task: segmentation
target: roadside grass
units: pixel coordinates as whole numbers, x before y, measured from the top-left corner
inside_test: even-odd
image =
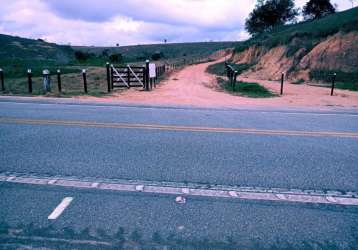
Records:
[[[85,95],[95,96],[100,97],[108,94],[107,90],[106,69],[102,67],[91,67],[87,69],[87,83],[88,93],[84,94],[83,78],[81,73],[73,73],[61,74],[62,91],[63,92],[59,93],[58,88],[56,71],[52,71],[51,78],[51,92],[46,94],[43,90],[43,79],[40,75],[35,73],[33,79],[32,77],[33,87],[32,85],[33,91],[31,95],[28,91],[28,83],[26,75],[22,77],[18,78],[5,78],[5,87],[6,91],[2,94],[9,95],[15,95],[36,96],[41,95],[63,97],[67,97]]]
[[[206,72],[219,76],[226,76],[225,63],[226,62],[222,62],[214,64],[213,64],[209,66],[208,67],[206,71]],[[238,71],[238,74],[240,74],[244,71],[248,70],[252,65],[246,64],[236,64],[230,63],[231,66],[237,71]]]
[[[242,96],[253,98],[265,98],[276,97],[277,95],[273,93],[264,87],[256,83],[237,81],[236,85],[234,90],[233,87],[230,83],[229,81],[222,79],[224,78],[217,77],[217,81],[220,87],[229,93],[238,94]]]
[[[339,89],[344,89],[354,91],[358,91],[358,71],[352,72],[345,72],[337,70],[333,70],[329,71],[325,70],[313,70],[311,71],[310,72],[310,78],[325,84],[327,87],[331,87],[332,77],[333,72],[337,73],[335,87]]]
[[[52,73],[56,73],[59,68],[63,74],[74,73],[81,73],[81,67],[77,66],[72,66],[59,64],[52,60],[42,60],[20,59],[0,59],[0,68],[3,69],[5,78],[9,79],[25,77],[27,76],[27,70],[30,68],[34,77],[41,76],[43,70],[48,69]]]

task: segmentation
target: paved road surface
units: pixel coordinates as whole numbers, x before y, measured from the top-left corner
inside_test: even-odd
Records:
[[[338,110],[334,111],[253,109],[239,110],[120,106],[14,102],[0,102],[0,173],[62,177],[120,179],[165,182],[202,183],[213,185],[221,185],[292,189],[335,190],[343,192],[358,192],[358,112],[354,110]],[[326,247],[334,243],[342,248],[356,245],[357,239],[358,209],[354,206],[345,206],[259,201],[190,197],[184,205],[174,203],[175,196],[106,191],[71,188],[0,183],[0,220],[14,227],[20,223],[27,225],[33,223],[38,227],[52,225],[57,228],[69,227],[78,231],[87,227],[103,229],[113,233],[120,225],[128,232],[138,230],[149,240],[155,231],[166,237],[172,234],[187,240],[199,241],[208,238],[215,241],[225,241],[229,236],[247,246],[260,245],[281,247],[287,244],[321,244]],[[72,201],[57,220],[48,220],[48,216],[65,197],[73,197]]]

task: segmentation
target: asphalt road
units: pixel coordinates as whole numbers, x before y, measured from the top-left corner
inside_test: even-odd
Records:
[[[350,191],[358,192],[358,110],[330,110],[326,111],[309,109],[282,110],[264,109],[202,109],[171,107],[146,107],[67,103],[37,103],[17,101],[0,102],[0,172],[15,172],[27,175],[66,176],[118,179],[201,183],[270,188],[283,188]],[[264,201],[237,201],[209,198],[190,198],[185,205],[174,203],[175,196],[165,195],[137,194],[108,192],[0,183],[0,220],[14,226],[20,223],[27,225],[33,223],[39,227],[53,225],[58,228],[69,227],[79,231],[87,227],[100,228],[112,233],[121,225],[126,231],[140,230],[149,240],[153,233],[158,232],[166,237],[172,234],[178,237],[199,241],[207,238],[218,241],[232,237],[246,246],[256,243],[262,246],[282,247],[286,244],[320,244],[328,247],[332,242],[341,248],[356,246],[357,240],[358,209],[354,207],[279,203]],[[64,197],[73,197],[73,201],[58,219],[50,221],[46,218]],[[235,132],[225,133],[222,129],[243,129]],[[195,128],[207,128],[196,132]],[[143,128],[144,124],[153,128]],[[132,125],[126,128],[123,124]]]

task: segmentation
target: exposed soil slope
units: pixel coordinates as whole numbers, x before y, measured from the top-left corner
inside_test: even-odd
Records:
[[[351,9],[326,16],[322,18],[276,27],[271,31],[260,34],[248,40],[243,42],[236,47],[232,59],[235,63],[252,65],[251,70],[247,72],[243,76],[267,80],[280,78],[282,71],[289,79],[302,82],[302,80],[313,80],[327,82],[332,76],[333,71],[337,73],[337,80],[349,84],[354,84],[358,78],[358,6]]]
[[[287,52],[290,46],[284,45],[268,49],[254,45],[242,52],[234,55],[232,59],[235,63],[242,64],[255,64],[250,71],[244,73],[243,76],[251,78],[270,80],[276,80],[280,78],[282,71],[286,74],[289,79],[296,80],[302,79],[309,80],[309,72],[313,70],[319,70],[353,72],[358,69],[358,32],[353,31],[345,34],[339,33],[329,37],[320,42],[308,52],[305,48],[298,49],[293,55],[287,57]]]

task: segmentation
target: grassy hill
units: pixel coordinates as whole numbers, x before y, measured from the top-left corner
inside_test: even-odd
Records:
[[[49,69],[51,74],[55,74],[56,70],[60,68],[63,75],[62,80],[63,84],[62,88],[66,95],[77,95],[83,92],[81,69],[86,68],[88,73],[88,82],[89,94],[94,95],[101,95],[106,92],[107,87],[106,80],[105,63],[110,61],[110,56],[114,54],[121,54],[121,61],[115,64],[134,62],[132,63],[142,63],[146,60],[159,55],[158,59],[167,61],[171,63],[180,62],[185,58],[189,63],[192,58],[199,57],[206,57],[218,50],[235,47],[238,43],[232,42],[181,43],[173,44],[163,44],[141,45],[118,47],[75,47],[59,45],[52,43],[48,43],[40,39],[36,40],[0,34],[0,68],[4,70],[6,90],[6,94],[27,94],[27,82],[26,75],[27,69],[31,69],[33,74],[34,94],[42,94],[42,69]],[[85,59],[78,57],[79,52]],[[56,95],[57,87],[53,86]]]
[[[73,47],[73,49],[78,50],[89,53],[92,53],[98,56],[106,54],[120,53],[124,57],[125,61],[142,61],[150,58],[155,54],[161,54],[161,59],[168,59],[188,57],[197,56],[201,56],[203,57],[211,55],[214,52],[223,49],[229,48],[233,48],[239,44],[239,42],[198,42],[196,43],[177,43],[159,44],[137,45],[128,46],[112,47]]]
[[[147,59],[151,59],[153,55],[159,54],[161,60],[175,60],[179,58],[205,57],[218,50],[235,47],[238,42],[214,42],[192,43],[160,44],[127,46],[119,47],[106,47],[64,46],[46,42],[40,39],[36,40],[0,34],[0,66],[6,73],[7,78],[23,77],[27,69],[31,68],[35,76],[39,76],[44,68],[50,69],[53,73],[57,68],[61,68],[64,73],[70,73],[79,71],[78,66],[102,66],[109,61],[110,55],[120,53],[122,57],[121,63],[136,62],[142,62]],[[89,57],[85,60],[77,60],[74,54],[78,51],[84,52]]]
[[[243,73],[246,77],[271,80],[276,80],[280,78],[282,71],[290,79],[298,83],[302,83],[306,81],[316,81],[324,84],[330,82],[333,73],[337,73],[338,87],[354,90],[358,90],[358,46],[357,42],[358,38],[358,7],[352,9],[327,16],[317,20],[307,21],[299,23],[277,27],[271,32],[264,33],[239,44],[235,48],[235,53],[232,58],[233,62],[238,64],[251,65],[250,70]]]
[[[310,49],[322,39],[341,31],[342,32],[358,31],[358,7],[352,9],[327,16],[317,20],[301,22],[302,23],[280,26],[271,32],[267,32],[239,44],[235,47],[235,51],[238,53],[243,51],[253,45],[263,46],[269,49],[281,45],[290,45],[292,41],[296,38],[303,42],[303,43],[294,47],[290,46],[288,52],[289,55],[291,55],[302,46],[306,48]]]
[[[58,66],[67,65],[74,60],[74,52],[72,48],[68,46],[64,46],[46,42],[42,40],[36,40],[0,34],[0,66],[5,72],[7,77],[13,78],[23,76],[28,68],[32,69],[35,75],[39,75],[43,68],[48,68],[51,70],[55,70]],[[74,70],[65,69],[67,73]]]

